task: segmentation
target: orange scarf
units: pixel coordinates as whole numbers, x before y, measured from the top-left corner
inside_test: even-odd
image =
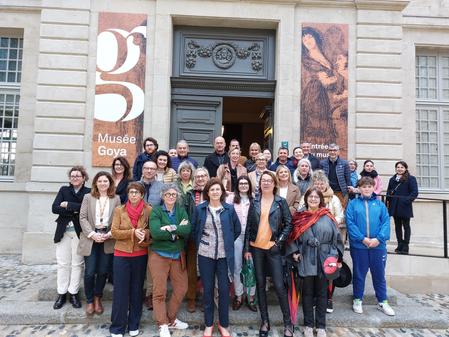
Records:
[[[288,242],[291,242],[296,240],[302,235],[310,228],[323,216],[328,216],[334,223],[337,227],[337,221],[331,213],[327,208],[323,207],[313,212],[308,210],[301,212],[297,212],[293,215],[292,220],[293,229],[289,235]]]

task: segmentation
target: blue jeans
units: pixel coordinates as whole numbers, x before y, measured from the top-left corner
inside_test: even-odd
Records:
[[[110,333],[115,334],[125,334],[126,330],[126,326],[128,326],[129,331],[138,330],[142,313],[143,286],[146,273],[147,259],[147,255],[134,257],[126,257],[114,256],[113,268],[114,278],[114,287],[112,308]]]
[[[94,242],[92,246],[91,254],[85,257],[85,262],[84,285],[86,300],[87,303],[93,303],[94,296],[98,297],[102,297],[108,271],[109,264],[113,254],[106,254],[104,251],[104,244]]]
[[[354,299],[363,299],[366,275],[369,269],[371,272],[373,285],[376,297],[379,303],[387,299],[387,295],[385,275],[385,268],[387,256],[387,252],[386,249],[364,249],[350,248],[350,252],[353,263],[353,293]]]
[[[204,308],[205,326],[209,327],[213,326],[214,320],[214,299],[215,277],[217,277],[218,283],[219,304],[218,307],[220,325],[226,328],[229,326],[229,288],[228,267],[226,258],[214,259],[198,255],[198,265],[201,279],[203,284],[204,292]]]

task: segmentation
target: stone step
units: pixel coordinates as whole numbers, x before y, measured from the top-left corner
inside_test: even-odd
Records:
[[[391,328],[416,328],[445,329],[449,328],[449,323],[447,317],[429,307],[425,307],[411,299],[405,298],[400,305],[393,306],[396,312],[396,316],[390,317],[379,311],[375,305],[364,305],[364,314],[356,314],[349,303],[334,303],[334,313],[327,315],[327,325],[331,327],[352,327]],[[28,302],[8,300],[1,300],[0,305],[0,324],[5,325],[13,324],[17,325],[26,324],[109,324],[112,302],[104,301],[105,312],[101,315],[95,315],[91,317],[85,317],[84,308],[74,310],[68,302],[60,311],[52,309],[53,301],[32,301]],[[259,313],[250,312],[245,306],[238,311],[230,310],[230,317],[231,325],[239,325],[252,326],[257,330],[260,318]],[[187,313],[184,303],[178,314],[178,318],[194,326],[200,326],[203,322],[203,314],[199,309],[194,313]],[[278,306],[269,305],[270,319],[272,325],[282,325],[282,316]],[[144,309],[142,317],[142,325],[154,324],[151,311]],[[298,316],[298,324],[302,324],[302,310],[300,306]]]
[[[352,287],[351,285],[345,288],[336,288],[334,294],[334,302],[339,303],[351,304],[353,299],[352,292]],[[46,287],[38,290],[37,299],[39,301],[54,301],[57,295],[54,287]],[[369,280],[365,289],[364,304],[373,305],[377,304],[377,300],[370,280]],[[393,289],[389,288],[388,291],[389,298],[388,299],[390,304],[394,305],[398,304],[398,292]],[[113,285],[107,284],[104,290],[103,297],[104,300],[112,300]],[[271,289],[267,294],[267,299],[269,304],[277,304],[278,300],[274,289]],[[79,294],[81,299],[85,301],[84,289],[80,288]],[[170,288],[168,292],[170,293]]]

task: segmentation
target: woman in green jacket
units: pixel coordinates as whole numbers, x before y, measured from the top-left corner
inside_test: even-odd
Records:
[[[178,310],[187,291],[188,280],[186,267],[185,252],[185,241],[188,237],[191,230],[191,226],[185,209],[177,204],[179,192],[175,184],[165,184],[161,191],[161,197],[163,201],[163,205],[153,208],[150,218],[150,230],[152,238],[151,249],[149,264],[153,280],[153,308],[154,318],[158,325],[160,337],[170,337],[170,333],[169,329],[186,329],[189,325],[176,318]],[[171,280],[173,291],[168,304],[166,304],[166,296],[168,279]]]

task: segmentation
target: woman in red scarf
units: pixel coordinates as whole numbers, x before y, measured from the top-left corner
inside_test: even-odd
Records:
[[[137,336],[139,333],[139,327],[142,311],[143,286],[146,271],[149,239],[149,235],[148,222],[151,211],[151,207],[145,203],[143,199],[145,192],[144,186],[138,182],[133,182],[128,185],[127,191],[128,193],[128,200],[125,205],[120,206],[115,209],[112,225],[112,237],[117,240],[114,249],[114,261],[113,265],[114,283],[113,301],[110,331],[112,337],[123,337],[128,327],[130,336]]]
[[[326,329],[327,279],[323,271],[323,263],[325,259],[331,256],[341,258],[343,254],[343,246],[340,234],[337,226],[337,222],[325,205],[323,194],[316,188],[311,188],[305,193],[304,200],[306,209],[301,212],[296,212],[292,218],[293,229],[289,237],[286,255],[291,255],[293,260],[297,262],[298,272],[303,281],[302,296],[302,301],[305,327],[304,332],[304,337],[313,337],[313,328],[317,327],[317,337],[326,337]],[[316,298],[316,309],[314,318],[314,298]]]

